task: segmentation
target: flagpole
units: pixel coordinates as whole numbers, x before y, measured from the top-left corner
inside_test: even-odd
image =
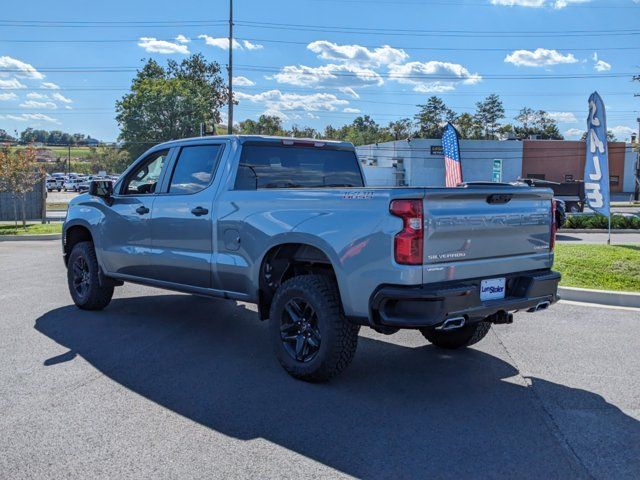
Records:
[[[608,224],[608,238],[607,245],[611,246],[611,211],[609,211]]]

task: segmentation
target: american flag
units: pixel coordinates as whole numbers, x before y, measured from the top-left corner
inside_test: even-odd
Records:
[[[459,148],[458,133],[451,123],[448,123],[445,128],[442,138],[442,144],[445,163],[445,175],[446,187],[454,187],[461,183],[462,183],[461,160]]]

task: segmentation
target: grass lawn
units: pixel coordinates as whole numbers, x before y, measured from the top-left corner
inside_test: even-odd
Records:
[[[64,211],[68,210],[68,203],[66,202],[47,202],[46,207],[47,207],[47,211]]]
[[[61,233],[62,227],[61,221],[56,223],[44,224],[27,224],[26,229],[24,229],[20,223],[17,228],[13,225],[0,225],[0,235],[17,235],[44,234]]]
[[[614,246],[600,245],[578,245],[556,244],[554,269],[562,273],[562,286],[609,290],[640,292],[640,245],[618,245]]]

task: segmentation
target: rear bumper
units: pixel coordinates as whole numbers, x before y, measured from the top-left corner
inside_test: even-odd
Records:
[[[479,321],[498,312],[509,312],[532,309],[546,302],[551,305],[559,300],[557,289],[561,277],[559,273],[549,270],[506,275],[506,290],[504,299],[485,301],[480,301],[480,283],[483,278],[415,287],[397,286],[380,286],[370,298],[370,322],[372,327],[381,326],[403,328],[420,328],[437,326],[448,318],[465,317],[468,322]]]

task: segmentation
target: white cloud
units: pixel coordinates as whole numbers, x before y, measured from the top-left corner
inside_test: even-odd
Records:
[[[73,103],[73,100],[70,99],[57,92],[52,94],[52,98],[55,100],[59,101],[66,104]]]
[[[243,76],[234,76],[233,79],[233,84],[239,86],[251,86],[255,85],[255,82]]]
[[[602,60],[598,58],[598,56],[597,52],[594,52],[592,59],[594,62],[594,70],[599,71],[597,72],[602,72],[611,70],[611,64]]]
[[[49,96],[39,93],[35,92],[31,92],[27,94],[26,97],[30,99],[47,99],[48,97]]]
[[[213,46],[220,48],[224,50],[228,50],[229,46],[229,41],[227,37],[222,37],[216,38],[206,35],[202,34],[197,37],[205,40],[206,45]],[[241,44],[235,39],[233,39],[233,48],[235,49],[242,48]]]
[[[72,107],[68,105],[67,104],[64,108],[68,110],[72,110],[74,108]]]
[[[0,78],[0,89],[19,89],[28,88],[18,80],[14,78],[8,79],[9,80],[4,80]]]
[[[348,113],[360,113],[361,111],[359,109],[355,108],[345,108],[344,107],[343,112]]]
[[[558,122],[565,123],[574,123],[578,121],[575,115],[571,112],[548,112],[548,116],[552,119]]]
[[[334,111],[338,108],[350,104],[347,100],[340,99],[335,95],[327,93],[300,94],[284,93],[276,89],[259,93],[254,95],[238,92],[235,95],[238,100],[243,100],[263,104],[268,110],[277,111],[293,111],[297,110],[306,111]]]
[[[563,64],[571,64],[578,63],[578,60],[571,53],[564,55],[554,49],[537,48],[535,51],[521,50],[517,50],[506,56],[504,61],[507,63],[511,63],[517,66],[538,67],[542,67]]]
[[[254,50],[263,49],[264,47],[263,45],[259,44],[255,44],[247,40],[243,40],[242,42],[244,46],[247,50]]]
[[[47,115],[42,114],[38,113],[33,114],[29,113],[25,113],[18,115],[5,115],[4,117],[0,116],[2,118],[23,122],[31,121],[52,123],[59,124],[59,120],[58,120]]]
[[[55,90],[60,89],[60,88],[57,84],[50,82],[43,82],[41,85],[41,87],[46,89]]]
[[[0,56],[0,68],[2,68],[14,71],[14,72],[17,77],[39,80],[44,78],[44,75],[37,71],[33,66],[29,64],[8,56]],[[0,76],[5,76],[4,74],[0,73]]]
[[[57,105],[53,102],[41,102],[33,100],[28,100],[18,105],[23,108],[34,109],[57,109]]]
[[[593,60],[593,69],[598,72],[607,72],[612,69],[611,68],[611,64],[599,59],[598,56],[598,52],[593,52],[593,55],[591,56],[591,60]]]
[[[150,53],[171,54],[188,54],[190,53],[187,45],[180,43],[175,43],[163,40],[159,40],[153,37],[141,37],[138,46],[142,47],[145,51]]]
[[[283,67],[280,71],[267,79],[274,79],[279,83],[317,88],[324,88],[331,87],[340,89],[341,90],[355,95],[354,88],[369,86],[381,86],[384,82],[381,76],[373,70],[345,64],[328,64],[317,67],[313,67],[301,65],[296,66],[292,65]]]
[[[438,61],[420,62],[415,61],[399,65],[391,65],[389,69],[390,75],[390,79],[402,84],[414,85],[414,91],[424,93],[440,93],[454,90],[458,84],[463,84],[472,85],[481,81],[482,77],[476,73],[472,74],[466,68],[459,64]]]
[[[546,0],[491,0],[491,4],[495,5],[506,6],[513,6],[530,7],[537,8],[542,7],[546,4]]]
[[[618,140],[623,141],[624,141],[630,138],[631,134],[635,133],[637,131],[627,126],[623,126],[619,125],[611,128],[610,129],[614,134]]]
[[[340,45],[324,40],[311,42],[306,48],[317,54],[319,58],[327,60],[340,61],[365,67],[378,67],[382,65],[387,65],[400,63],[408,59],[409,55],[403,50],[393,48],[387,45],[371,50],[369,48],[358,45]]]
[[[589,3],[593,0],[557,0],[553,3],[553,7],[557,9],[561,9],[571,5],[574,4],[578,4]]]
[[[207,45],[216,47],[224,50],[228,50],[229,46],[229,41],[227,37],[212,37],[208,35],[202,34],[197,37],[203,39]],[[232,42],[234,50],[238,49],[241,50],[245,49],[250,50],[258,50],[264,48],[263,45],[253,43],[247,40],[243,40],[242,43],[235,39],[234,38]]]
[[[599,72],[602,72],[611,70],[611,64],[608,63],[602,60],[598,60],[594,65],[594,69]]]
[[[590,3],[593,0],[520,0],[491,0],[491,4],[503,6],[516,6],[532,8],[551,7],[557,9],[561,9],[574,4]]]
[[[0,101],[3,101],[16,100],[18,97],[15,93],[11,92],[9,93],[0,93]]]
[[[175,39],[178,43],[185,44],[191,42],[191,39],[181,34],[179,34]]]
[[[565,131],[565,136],[570,137],[575,137],[580,138],[583,134],[584,132],[585,131],[577,128],[572,128]]]

